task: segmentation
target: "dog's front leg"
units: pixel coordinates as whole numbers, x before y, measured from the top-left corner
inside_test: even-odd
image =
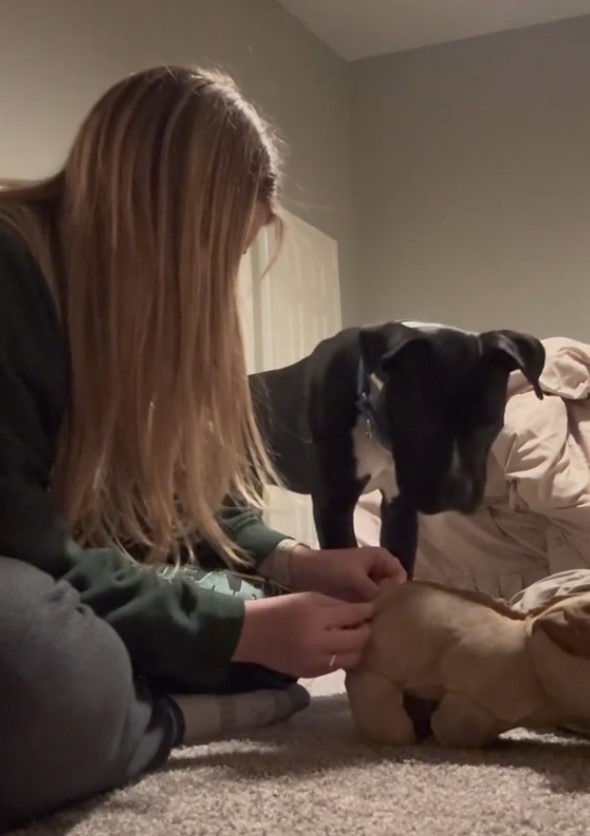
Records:
[[[336,437],[332,444],[315,444],[313,463],[311,471],[313,488],[311,492],[313,505],[314,520],[319,543],[322,549],[342,549],[358,547],[354,529],[354,513],[363,485],[355,478],[352,467],[349,463],[352,459],[352,450],[346,447],[351,445],[350,439],[340,439]]]
[[[312,496],[314,520],[319,543],[322,549],[336,549],[355,548],[357,544],[354,528],[354,511],[356,504],[356,500],[334,504],[326,496]]]
[[[417,548],[418,530],[418,521],[416,511],[407,505],[401,497],[397,497],[389,501],[383,496],[381,507],[381,522],[380,545],[398,558],[405,570],[409,579],[413,577],[414,567]]]

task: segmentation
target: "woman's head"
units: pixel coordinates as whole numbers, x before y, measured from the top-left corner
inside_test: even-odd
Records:
[[[83,538],[92,543],[139,541],[161,556],[197,532],[223,549],[230,548],[214,517],[228,493],[256,502],[254,483],[268,464],[254,423],[248,389],[237,304],[237,277],[241,257],[261,227],[276,218],[278,171],[276,145],[269,129],[226,76],[183,67],[163,67],[140,72],[116,84],[94,106],[79,131],[63,170],[49,180],[9,190],[0,195],[0,217],[14,224],[29,243],[52,287],[69,341],[71,364],[71,399],[56,471],[56,487],[68,517]]]

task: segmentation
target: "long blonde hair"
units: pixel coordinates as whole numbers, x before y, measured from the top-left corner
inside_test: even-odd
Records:
[[[0,192],[0,219],[9,224],[26,240],[54,295],[69,346],[70,400],[61,435],[53,485],[67,521],[85,545],[139,544],[158,562],[171,558],[202,537],[231,563],[245,559],[219,525],[219,513],[227,496],[261,508],[260,481],[273,472],[255,422],[247,378],[238,309],[237,276],[250,225],[257,207],[266,206],[269,218],[275,218],[278,172],[276,145],[268,127],[225,75],[184,67],[159,67],[131,75],[107,91],[90,112],[77,136],[63,169],[49,180],[17,184]]]

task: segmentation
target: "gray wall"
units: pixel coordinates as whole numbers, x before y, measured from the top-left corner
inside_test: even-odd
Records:
[[[567,335],[590,341],[590,17],[361,61],[351,66],[353,105],[354,195],[357,220],[359,281],[362,288],[360,317],[370,321],[401,317],[449,322],[472,328],[503,326],[530,329],[542,335]]]
[[[219,65],[233,73],[245,91],[277,125],[290,148],[286,207],[335,238],[339,242],[344,320],[355,319],[357,304],[354,269],[354,228],[352,212],[349,91],[346,65],[272,0],[47,0],[0,0],[0,176],[38,176],[49,172],[61,161],[78,124],[92,102],[110,84],[126,73],[160,62],[193,62]]]

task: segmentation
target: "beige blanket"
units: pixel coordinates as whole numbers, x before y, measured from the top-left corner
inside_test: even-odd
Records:
[[[420,543],[417,561],[417,576],[510,598],[526,586],[550,574],[580,567],[590,568],[590,346],[564,337],[544,340],[548,359],[540,382],[547,397],[539,401],[521,374],[516,372],[511,378],[504,427],[491,451],[484,505],[479,512],[469,518],[450,513],[420,519]],[[356,532],[361,544],[379,544],[379,495],[371,494],[362,498],[355,516]]]

